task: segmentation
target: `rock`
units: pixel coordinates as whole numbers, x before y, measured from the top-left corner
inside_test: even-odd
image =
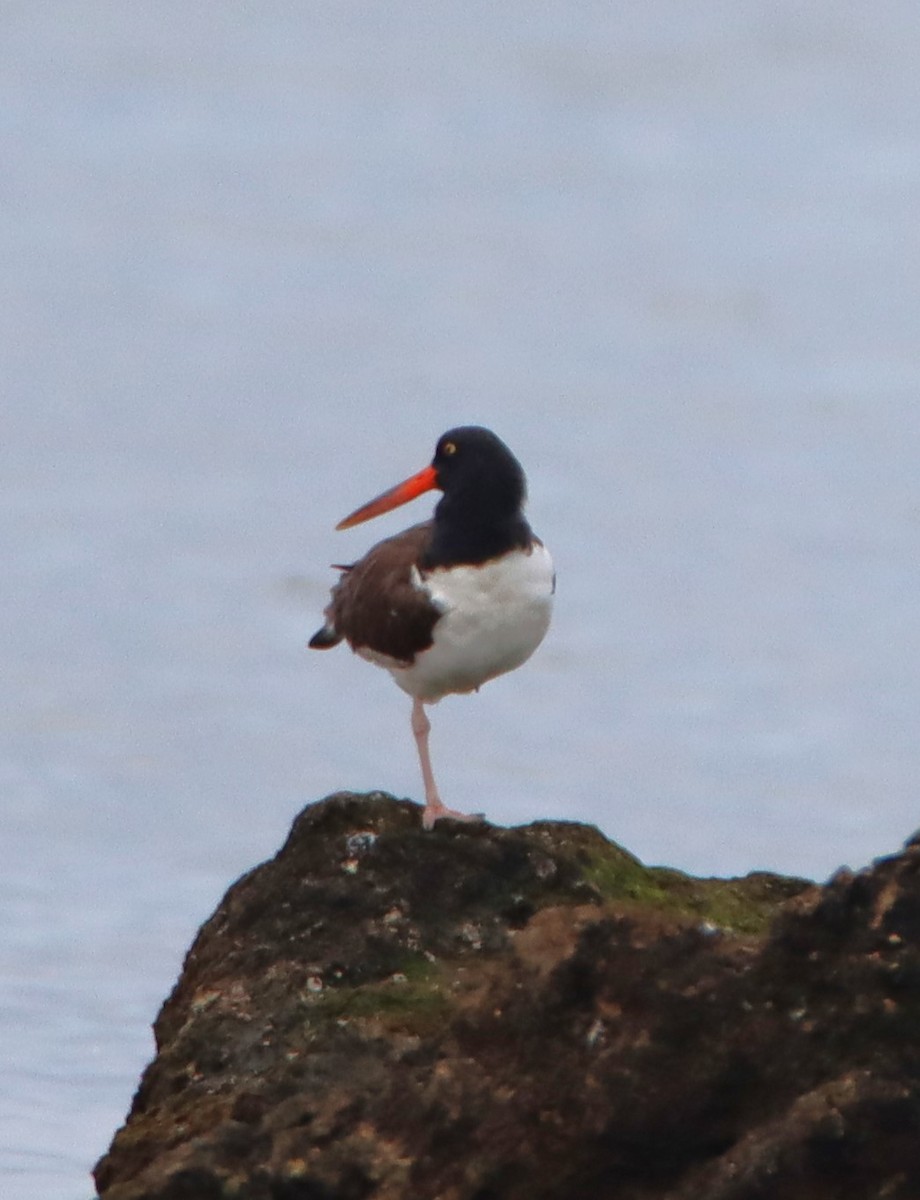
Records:
[[[341,793],[304,810],[279,854],[235,883],[192,945],[181,978],[156,1021],[157,1057],[145,1072],[126,1123],[95,1170],[103,1200],[639,1200],[915,1200],[920,1194],[920,842],[856,875],[842,871],[824,887],[761,873],[737,880],[701,880],[644,865],[589,826],[549,821],[511,830],[447,822],[424,834],[414,803]]]

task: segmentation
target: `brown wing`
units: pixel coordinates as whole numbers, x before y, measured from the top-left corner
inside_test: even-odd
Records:
[[[413,571],[431,539],[432,523],[426,521],[374,546],[365,557],[345,571],[333,589],[330,603],[325,611],[326,626],[317,633],[311,643],[314,648],[326,648],[345,638],[353,649],[368,648],[408,664],[414,660],[415,655],[432,644],[432,631],[441,613],[413,583]]]

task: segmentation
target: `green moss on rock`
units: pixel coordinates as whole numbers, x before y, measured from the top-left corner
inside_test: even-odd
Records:
[[[585,877],[606,901],[627,900],[663,913],[710,923],[718,928],[746,934],[759,934],[765,931],[783,903],[809,886],[809,881],[757,873],[738,878],[696,878],[671,868],[645,866],[636,858],[612,842],[605,847],[591,853],[584,869]]]

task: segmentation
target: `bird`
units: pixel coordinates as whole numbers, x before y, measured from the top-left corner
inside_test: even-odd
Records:
[[[310,649],[330,649],[344,640],[359,657],[388,671],[398,686],[412,698],[411,725],[417,748],[425,794],[422,824],[429,831],[439,819],[482,820],[482,814],[469,814],[446,807],[434,780],[429,749],[430,722],[424,709],[446,695],[476,692],[487,682],[524,664],[542,642],[550,623],[556,583],[552,557],[525,519],[526,476],[514,454],[494,432],[478,425],[450,429],[439,438],[431,464],[347,515],[335,528],[343,531],[409,502],[433,489],[442,493],[432,517],[376,544],[357,563],[333,566],[341,572],[324,613],[324,624],[309,641]]]

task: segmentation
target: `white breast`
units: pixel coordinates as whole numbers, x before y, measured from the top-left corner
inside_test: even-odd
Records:
[[[418,586],[426,591],[443,614],[434,627],[432,647],[420,654],[409,668],[386,664],[396,682],[404,691],[429,703],[449,693],[473,691],[489,680],[514,669],[526,661],[541,642],[549,626],[554,590],[554,569],[548,550],[536,542],[529,551],[517,550],[482,566],[465,566],[437,569],[418,577]]]

